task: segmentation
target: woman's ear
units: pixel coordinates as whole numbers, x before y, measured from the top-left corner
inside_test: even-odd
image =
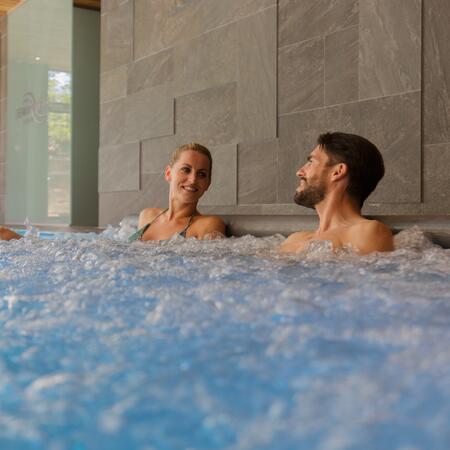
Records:
[[[172,167],[169,165],[167,165],[165,169],[165,178],[170,184],[171,180],[171,171]]]

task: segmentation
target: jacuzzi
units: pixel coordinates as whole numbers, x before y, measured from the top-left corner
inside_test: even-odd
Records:
[[[279,256],[276,249],[283,238],[279,235],[263,238],[249,236],[213,241],[177,238],[161,243],[126,243],[127,229],[110,228],[101,234],[54,233],[43,240],[32,234],[23,240],[0,243],[0,450],[252,449],[449,450],[450,439],[450,250],[432,245],[417,228],[398,236],[396,252],[358,257],[349,249],[333,252],[326,243],[314,244],[304,255]]]

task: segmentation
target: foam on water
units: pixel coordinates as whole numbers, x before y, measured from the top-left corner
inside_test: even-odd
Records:
[[[358,258],[350,248],[334,253],[327,243],[315,243],[301,255],[281,256],[276,249],[284,237],[278,235],[266,238],[245,237],[211,241],[178,238],[158,243],[125,243],[131,228],[107,229],[100,237],[92,234],[59,234],[52,240],[38,239],[35,233],[19,241],[0,242],[0,448],[13,450],[186,449],[423,449],[448,450],[450,440],[450,251],[433,246],[417,228],[396,235],[396,252]]]

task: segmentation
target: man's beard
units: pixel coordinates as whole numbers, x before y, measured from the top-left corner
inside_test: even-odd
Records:
[[[308,186],[300,191],[296,191],[294,197],[294,202],[299,205],[305,207],[314,209],[316,205],[324,199],[326,191],[324,184],[320,182],[315,185]]]

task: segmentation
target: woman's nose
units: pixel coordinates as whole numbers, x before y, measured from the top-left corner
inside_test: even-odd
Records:
[[[191,171],[188,176],[188,178],[189,182],[194,183],[195,183],[197,176],[196,172],[195,171]]]

